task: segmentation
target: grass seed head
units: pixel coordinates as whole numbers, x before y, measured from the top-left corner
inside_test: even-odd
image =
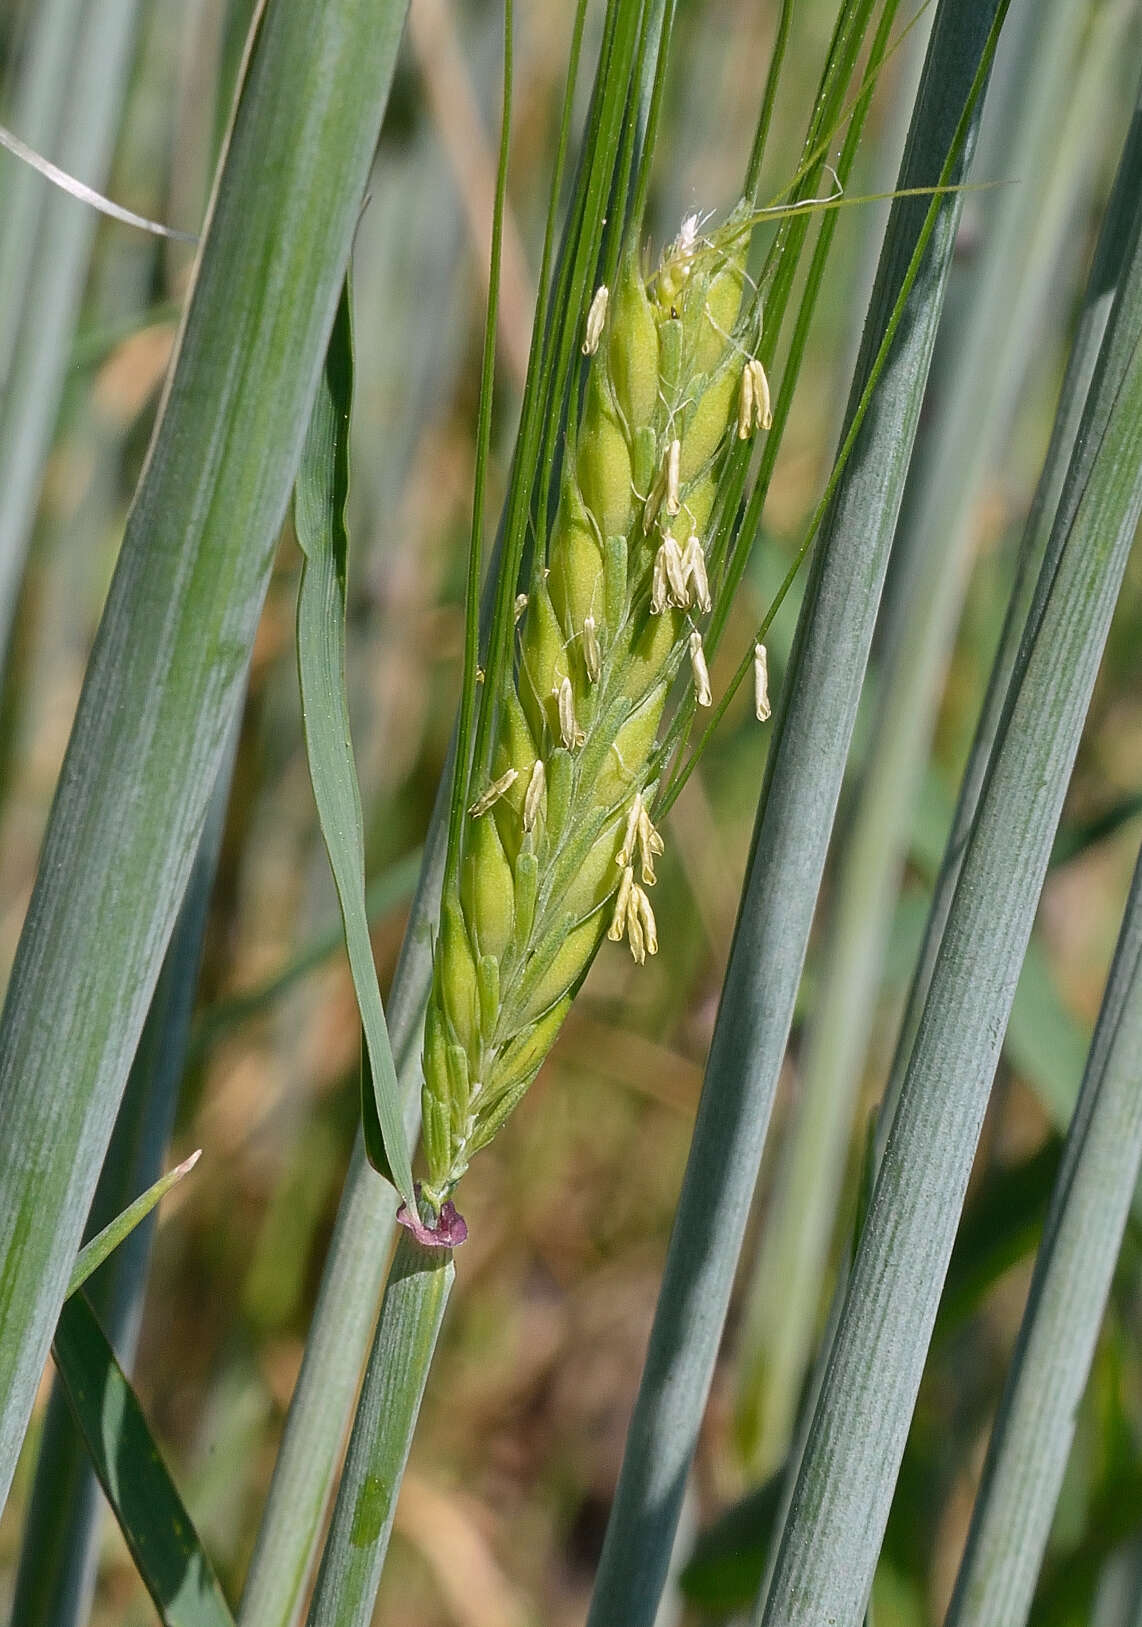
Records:
[[[712,700],[701,632],[692,619],[711,613],[713,594],[703,538],[715,505],[721,454],[741,430],[747,393],[750,428],[768,423],[768,387],[759,363],[746,363],[734,334],[745,287],[745,237],[734,220],[706,234],[706,219],[691,215],[648,279],[635,252],[624,255],[613,287],[597,289],[584,324],[587,373],[579,417],[568,436],[558,507],[530,594],[515,599],[516,649],[512,670],[485,683],[480,704],[495,706],[493,779],[471,805],[462,828],[460,861],[444,897],[424,1043],[425,1199],[440,1210],[475,1151],[492,1138],[540,1066],[604,935],[627,943],[637,964],[658,951],[657,926],[647,893],[665,846],[651,819],[652,755],[673,680],[688,657],[698,704]]]

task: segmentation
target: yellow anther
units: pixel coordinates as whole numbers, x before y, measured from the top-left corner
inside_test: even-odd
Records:
[[[594,295],[587,316],[584,340],[582,346],[582,353],[586,356],[595,354],[605,324],[609,299],[609,291],[606,285],[600,285]]]
[[[768,431],[772,424],[772,413],[769,383],[763,366],[757,358],[749,357],[743,367],[739,399],[738,422],[738,436],[742,439],[747,439],[755,426]]]
[[[689,637],[689,651],[697,702],[704,707],[710,707],[712,700],[708,670],[700,632],[694,630]]]
[[[570,678],[565,676],[557,689],[557,702],[560,733],[563,745],[570,750],[580,748],[585,741],[585,733],[579,726],[575,715],[573,694]]]
[[[468,809],[469,815],[475,818],[480,817],[500,799],[518,778],[518,770],[511,768],[494,781],[489,786]]]
[[[535,827],[545,790],[545,767],[542,759],[537,759],[533,765],[524,801],[522,821],[524,830],[530,831]]]
[[[612,941],[621,941],[625,930],[629,903],[633,886],[633,870],[628,864],[623,871],[616,899],[611,925],[608,931],[608,938]]]
[[[665,489],[665,508],[668,515],[673,516],[677,515],[680,509],[680,471],[681,441],[676,438],[668,444],[665,456],[664,467]]]
[[[601,669],[601,656],[594,615],[588,614],[584,620],[582,643],[584,662],[588,677],[591,682],[598,682]]]
[[[655,856],[660,856],[664,851],[663,839],[653,825],[640,795],[637,799],[639,805],[637,827],[641,880],[646,885],[653,885],[657,882],[653,861]]]
[[[631,864],[640,815],[643,809],[641,793],[636,792],[629,811],[622,844],[616,856],[616,863],[624,869]]]
[[[772,715],[768,692],[768,680],[767,653],[764,644],[757,642],[754,648],[754,693],[756,718],[763,723]]]
[[[655,917],[647,895],[640,886],[635,885],[632,889],[631,901],[628,907],[628,930],[631,940],[632,953],[634,953],[635,939],[633,923],[637,918],[640,936],[645,946],[645,953],[652,955],[657,954],[658,946]],[[636,955],[636,959],[641,963],[644,957]]]
[[[683,580],[692,591],[687,593],[687,603],[692,602],[704,613],[709,613],[712,607],[704,555],[700,540],[696,534],[691,534],[681,555],[680,568]]]
[[[526,610],[529,602],[527,593],[521,593],[516,596],[514,604],[513,624],[517,624]]]

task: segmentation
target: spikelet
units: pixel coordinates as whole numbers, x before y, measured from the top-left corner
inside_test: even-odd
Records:
[[[537,1072],[604,935],[626,940],[636,963],[657,952],[657,927],[647,892],[663,843],[650,818],[650,760],[671,682],[689,658],[699,703],[709,705],[709,683],[696,618],[712,608],[702,536],[713,509],[719,456],[739,431],[743,352],[731,337],[745,289],[743,234],[731,223],[708,239],[691,216],[653,275],[644,280],[634,253],[626,255],[613,288],[595,294],[582,351],[590,357],[580,420],[566,450],[560,500],[548,543],[547,572],[536,572],[529,595],[517,598],[516,673],[502,694],[490,776],[472,788],[456,885],[444,895],[424,1041],[423,1125],[428,1174],[421,1196],[439,1211],[474,1154],[492,1138]]]

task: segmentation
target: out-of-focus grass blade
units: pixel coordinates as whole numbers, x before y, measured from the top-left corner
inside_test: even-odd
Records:
[[[947,1618],[947,1627],[991,1627],[996,1621],[1020,1627],[1029,1613],[1114,1268],[1142,1158],[1142,862],[1139,858],[1073,1122],[1070,1130],[1007,1383],[991,1439],[964,1554]]]
[[[1107,40],[1085,66],[1072,140],[1051,141],[1073,85],[1075,52],[1087,18],[1067,0],[1023,3],[1006,25],[1017,23],[1018,70],[1000,76],[1003,161],[1021,182],[981,201],[988,229],[969,308],[945,354],[954,357],[939,393],[944,413],[917,448],[921,479],[913,468],[891,569],[898,587],[890,597],[895,636],[888,639],[873,735],[837,869],[820,985],[808,1038],[802,1083],[762,1235],[744,1346],[739,1432],[754,1471],[766,1475],[785,1458],[811,1353],[864,1061],[873,1025],[894,899],[907,853],[911,808],[924,761],[964,591],[977,494],[997,445],[1032,332],[1038,329],[1045,285],[1054,272],[1063,233],[1072,221],[1075,189],[1100,129],[1090,104],[1103,93]]]
[[[1131,240],[1130,271],[1114,304],[1056,518],[1057,535],[1035,592],[921,1018],[801,1459],[768,1593],[758,1618],[767,1627],[806,1627],[831,1618],[840,1627],[856,1627],[867,1600],[980,1128],[1052,843],[1109,623],[1142,507],[1142,256],[1136,224]]]
[[[127,1084],[87,1225],[90,1231],[124,1208],[129,1196],[160,1170],[171,1132],[186,1057],[192,1007],[231,778],[231,762],[226,762],[216,788],[199,850]],[[44,1419],[32,1495],[24,1528],[12,1618],[23,1627],[83,1627],[90,1614],[104,1507],[88,1457],[57,1374]],[[153,1221],[137,1226],[88,1284],[84,1295],[128,1372],[132,1363],[139,1329]]]
[[[33,146],[43,151],[56,143],[82,9],[82,0],[48,0],[24,14],[22,39],[17,35],[18,51],[9,67],[13,70],[11,96],[4,101],[6,120]],[[8,156],[0,159],[0,175],[4,177],[5,229],[0,236],[0,380],[6,385],[33,262],[41,214],[50,196],[32,172]]]
[[[1142,1542],[1137,1510],[1142,1506],[1142,1476],[1136,1464],[1124,1465],[1120,1473],[1111,1476],[1090,1505],[1085,1536],[1076,1548],[1064,1549],[1049,1559],[1034,1610],[1035,1627],[1113,1627],[1142,1627]]]
[[[455,1273],[450,1249],[423,1249],[408,1232],[402,1232],[390,1272],[373,1349],[355,1419],[338,1496],[308,1619],[309,1627],[369,1627],[399,1490],[436,1342]]]
[[[68,1298],[76,1292],[119,1245],[150,1213],[170,1189],[190,1173],[201,1157],[201,1148],[158,1180],[126,1209],[81,1248],[74,1264],[66,1291]]]
[[[54,1344],[55,1360],[76,1420],[83,1434],[97,1474],[164,1627],[233,1627],[233,1619],[206,1555],[154,1441],[136,1397],[86,1300],[78,1294],[63,1306]]]
[[[8,152],[0,158],[5,194],[4,246],[0,253],[0,500],[0,672],[4,666],[45,466],[57,416],[99,214],[92,207],[64,194]],[[78,8],[72,0],[46,0],[34,13],[28,73],[28,125],[15,127],[15,134],[99,191],[105,187],[135,42],[140,0],[97,0]]]
[[[903,199],[893,207],[850,403],[852,419],[888,332],[895,336],[817,546],[791,665],[783,684],[742,902],[662,1287],[592,1606],[591,1627],[650,1623],[663,1585],[680,1503],[710,1383],[794,1005],[930,358],[963,194],[953,193],[931,200]],[[939,9],[900,179],[902,188],[959,181],[970,155],[972,130],[1003,5],[963,7],[944,2]]]
[[[5,127],[0,124],[0,146],[38,173],[64,193],[87,205],[110,219],[166,239],[191,244],[197,243],[197,235],[173,228],[122,206],[71,174],[34,149]]]
[[[362,1063],[362,1117],[366,1149],[373,1166],[394,1183],[410,1210],[415,1206],[410,1158],[403,1122],[399,1087],[372,954],[366,898],[363,818],[352,748],[345,674],[345,631],[348,556],[345,510],[348,493],[348,461],[353,359],[349,286],[347,282],[337,312],[295,486],[295,527],[304,558],[298,595],[297,647],[303,719],[310,772],[321,827],[341,907],[348,955],[368,1052]]]
[[[1090,848],[1116,834],[1121,827],[1142,815],[1142,792],[1122,796],[1096,816],[1084,821],[1061,827],[1052,852],[1052,865],[1063,865],[1080,856]]]
[[[780,1476],[775,1476],[728,1508],[699,1536],[678,1580],[686,1601],[711,1614],[724,1615],[747,1609],[756,1597],[763,1577],[772,1531],[780,1503]]]
[[[889,1110],[881,1116],[884,1135],[891,1122],[891,1104],[899,1091],[928,990],[969,834],[980,798],[1031,602],[1049,548],[1058,547],[1065,532],[1055,524],[1069,464],[1109,317],[1133,241],[1138,176],[1142,167],[1142,92],[1141,88],[1100,233],[1068,362],[1047,453],[1021,544],[1015,581],[959,795],[906,1004],[886,1092]],[[1079,457],[1093,455],[1093,448],[1078,446]],[[1079,481],[1073,481],[1072,494],[1077,493]]]
[[[278,0],[259,14],[257,35],[211,207],[173,368],[86,678],[0,1023],[0,1499],[7,1490],[119,1101],[196,848],[242,687],[260,609],[344,275],[364,185],[389,87],[405,9],[403,0]]]
[[[1063,1133],[1070,1121],[1090,1039],[1090,1029],[1079,1022],[1062,1002],[1043,942],[1033,935],[1021,971],[1003,1048],[1009,1061],[1032,1086],[1055,1127]]]
[[[223,998],[208,1006],[197,1019],[191,1041],[191,1059],[197,1059],[208,1048],[233,1029],[264,1010],[310,973],[345,947],[344,923],[339,922],[318,933],[282,967],[263,982],[244,992]],[[365,904],[368,921],[373,924],[409,901],[414,895],[423,860],[423,850],[417,849],[399,860],[368,883],[365,892]]]
[[[1130,1534],[1133,1540],[1123,1542],[1105,1564],[1099,1583],[1089,1627],[1142,1627],[1142,1541],[1135,1530]],[[1060,1627],[1067,1618],[1060,1614],[1052,1615],[1049,1608],[1042,1618],[1042,1627]],[[1088,1589],[1082,1597],[1082,1604],[1091,1596]],[[1076,1613],[1070,1617],[1071,1622],[1080,1619]],[[1139,1494],[1135,1491],[1135,1507]]]
[[[933,1344],[951,1333],[978,1308],[981,1299],[994,1282],[1017,1261],[1032,1253],[1039,1242],[1061,1156],[1060,1138],[1051,1135],[1041,1149],[1016,1166],[997,1171],[977,1198],[968,1205],[956,1238],[933,1335]]]

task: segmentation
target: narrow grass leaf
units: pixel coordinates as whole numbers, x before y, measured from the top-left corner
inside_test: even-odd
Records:
[[[946,1620],[947,1627],[1022,1627],[1029,1614],[1116,1260],[1142,1160],[1142,856],[1136,871],[1033,1277],[1018,1341],[992,1436],[961,1566]]]
[[[709,1387],[794,1004],[930,358],[960,206],[959,193],[937,199],[897,201],[892,213],[850,407],[855,413],[874,365],[883,368],[818,544],[791,665],[784,682],[738,922],[647,1358],[589,1616],[593,1626],[650,1624],[662,1589],[685,1483]],[[960,8],[944,3],[936,19],[923,86],[900,179],[904,187],[956,181],[970,155],[971,109],[983,91],[997,7]],[[896,335],[885,360],[879,353],[886,334]]]
[[[392,1266],[308,1620],[311,1627],[366,1627],[372,1619],[374,1601],[388,1545],[397,1498],[433,1354],[455,1272],[450,1249],[422,1248],[408,1232],[402,1232]]]
[[[1020,546],[1015,581],[968,760],[961,781],[955,811],[907,999],[885,1095],[887,1106],[880,1119],[881,1145],[891,1123],[892,1105],[899,1091],[932,976],[972,823],[977,809],[1033,595],[1049,548],[1060,546],[1066,528],[1056,524],[1057,512],[1111,309],[1125,270],[1134,232],[1138,174],[1142,165],[1142,92],[1140,88],[1100,233],[1069,357],[1046,456]],[[1070,480],[1071,501],[1076,501],[1081,482]],[[1078,444],[1080,458],[1094,453]]]
[[[233,1627],[233,1619],[208,1559],[151,1434],[138,1401],[84,1296],[76,1295],[62,1309],[54,1345],[56,1363],[76,1421],[84,1436],[95,1470],[164,1627]]]
[[[867,1601],[961,1206],[1017,980],[1097,667],[1142,505],[1142,260],[1134,231],[1129,276],[1114,305],[1056,522],[1061,534],[1039,579],[926,1001],[810,1425],[768,1593],[757,1618],[767,1627],[808,1627],[825,1619],[856,1627]]]
[[[699,1536],[678,1580],[681,1592],[688,1602],[711,1614],[728,1615],[748,1609],[756,1597],[763,1577],[780,1503],[781,1479],[776,1475],[729,1507]]]
[[[415,1203],[410,1158],[403,1122],[398,1081],[372,953],[365,886],[364,824],[352,747],[345,671],[348,547],[345,510],[348,493],[348,462],[353,360],[349,284],[340,301],[302,455],[295,492],[295,528],[304,559],[298,593],[297,648],[303,722],[310,773],[321,828],[342,911],[346,945],[368,1053],[362,1064],[362,1114],[366,1146],[372,1163],[394,1183],[407,1205]]]
[[[85,1245],[79,1250],[67,1287],[67,1298],[75,1293],[88,1278],[151,1212],[165,1195],[195,1167],[202,1155],[199,1149],[159,1179]]]
[[[1085,854],[1092,848],[1114,836],[1122,827],[1142,816],[1142,791],[1121,796],[1098,814],[1088,819],[1061,827],[1052,852],[1051,865],[1064,865]]]
[[[214,197],[173,368],[86,677],[0,1024],[0,1450],[0,1499],[5,1498],[118,1104],[187,879],[235,712],[329,334],[392,73],[405,9],[402,0],[332,0],[317,9],[304,0],[281,0],[263,10]]]
[[[223,998],[206,1007],[197,1018],[191,1042],[191,1058],[196,1061],[209,1048],[234,1029],[264,1011],[299,982],[345,947],[344,924],[340,919],[319,932],[277,971],[260,983],[243,992]],[[375,924],[410,901],[414,895],[423,860],[423,849],[416,849],[374,877],[366,886],[365,900],[368,922]]]
[[[4,668],[47,458],[50,449],[99,216],[92,205],[62,194],[11,151],[1,161],[5,192],[4,246],[0,255],[0,469],[0,671]],[[26,119],[6,145],[27,151],[39,147],[98,188],[106,184],[132,61],[140,10],[139,0],[99,0],[78,9],[72,0],[50,0],[34,15],[27,68],[29,104],[14,111]]]
[[[355,1143],[322,1276],[320,1289],[239,1608],[240,1627],[291,1627],[303,1604],[385,1282],[395,1220],[391,1191],[368,1162],[361,1133]],[[431,980],[433,923],[442,877],[447,818],[445,778],[433,818],[421,877],[387,1007],[409,1139],[414,1139],[419,1122],[419,1045],[424,1006]]]
[[[1012,1265],[1034,1253],[1040,1242],[1061,1155],[1061,1138],[1051,1135],[1040,1149],[1019,1164],[995,1170],[977,1197],[967,1205],[956,1239],[933,1333],[933,1344],[957,1331],[968,1317],[976,1312],[989,1289]]]
[[[1050,139],[1071,73],[1083,17],[1067,0],[1023,10],[1023,32],[1035,31],[1034,49],[1022,51],[1024,72],[998,78],[1006,94],[1003,159],[1021,182],[988,198],[985,249],[972,284],[971,303],[944,355],[955,359],[935,394],[944,410],[923,441],[919,482],[914,467],[891,568],[899,589],[889,594],[897,636],[887,639],[873,736],[837,864],[820,985],[807,1044],[802,1083],[760,1245],[743,1360],[741,1416],[757,1420],[744,1432],[754,1472],[771,1473],[787,1452],[815,1333],[865,1055],[873,1024],[896,891],[907,855],[911,807],[922,770],[966,582],[976,500],[1008,412],[1008,396],[1029,336],[1038,326],[1045,280],[1054,273],[1064,221],[1071,219],[1080,142],[1061,143],[1065,166]],[[1066,207],[1046,197],[1053,162]],[[1044,216],[1056,235],[1044,242]]]
[[[226,762],[217,784],[192,874],[132,1067],[87,1224],[89,1233],[126,1206],[128,1198],[160,1170],[168,1145],[185,1067],[192,1009],[231,780],[231,761]],[[24,1627],[83,1627],[90,1615],[105,1509],[85,1446],[57,1374],[47,1406],[23,1536],[12,1618]],[[137,1226],[88,1283],[84,1294],[126,1371],[130,1370],[139,1334],[153,1221]]]
[[[0,125],[0,145],[63,192],[113,220],[170,240],[193,244],[197,242],[197,235],[168,227],[117,204],[74,176],[68,173],[29,146],[11,131]]]

